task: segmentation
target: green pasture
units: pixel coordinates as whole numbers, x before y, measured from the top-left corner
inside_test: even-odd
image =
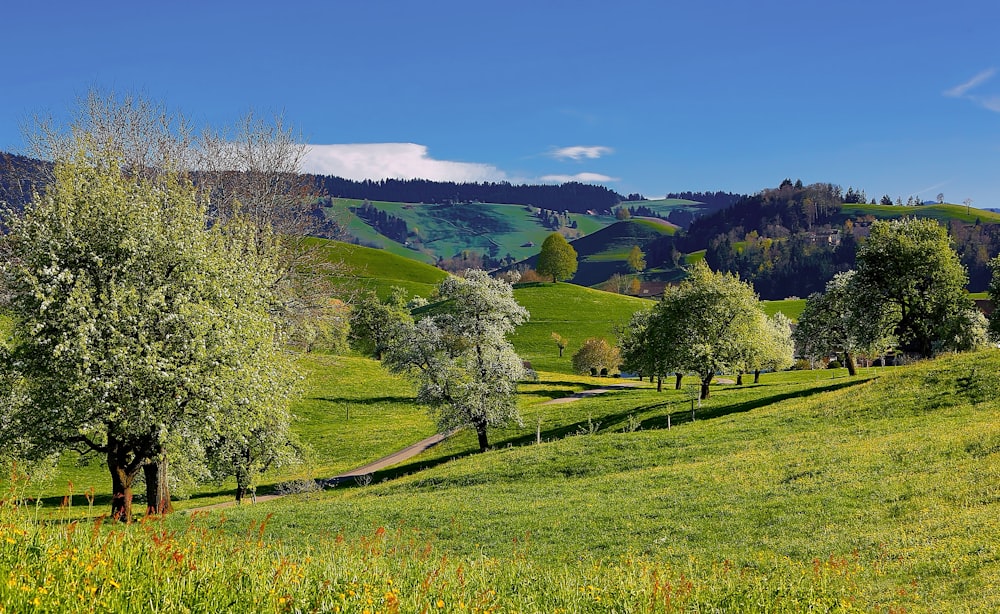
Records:
[[[494,450],[480,455],[474,435],[464,431],[403,465],[378,472],[369,486],[352,485],[191,518],[180,515],[130,528],[65,532],[58,523],[33,524],[28,516],[0,506],[0,558],[12,580],[0,588],[0,603],[76,604],[76,591],[97,582],[91,609],[127,609],[128,597],[166,593],[163,603],[244,603],[245,607],[281,611],[290,603],[361,608],[462,611],[474,603],[495,611],[608,611],[674,611],[663,599],[685,611],[943,611],[1000,609],[1000,525],[995,512],[1000,499],[1000,351],[993,350],[893,368],[866,369],[849,378],[843,369],[764,373],[759,384],[732,385],[733,375],[721,375],[699,407],[693,376],[674,391],[672,377],[658,393],[651,383],[542,371],[540,380],[519,386],[523,425],[489,431]],[[313,355],[300,360],[307,384],[294,429],[314,451],[314,461],[295,475],[320,476],[372,460],[434,431],[426,412],[412,402],[413,388],[365,358]],[[623,313],[628,299],[564,284],[518,287],[518,299],[544,317],[572,324],[574,314],[596,305]],[[597,386],[625,383],[631,386],[569,403],[548,402]],[[31,548],[52,549],[46,571],[39,571]],[[67,488],[65,478],[51,481],[49,505]],[[220,496],[198,496],[177,508],[221,500]],[[200,569],[230,568],[226,579]],[[229,594],[234,581],[243,587],[238,598]],[[186,562],[149,568],[156,560]],[[74,481],[74,493],[85,489],[87,483]]]
[[[646,300],[587,288],[567,283],[533,283],[518,285],[515,289],[515,299],[531,313],[529,321],[517,329],[511,339],[520,356],[531,363],[535,370],[572,373],[571,357],[588,337],[604,337],[610,342],[616,342],[615,327],[626,323],[635,311],[650,307],[651,303]],[[551,338],[553,331],[570,340],[568,345],[561,359],[558,355],[558,348]]]
[[[342,270],[336,272],[339,282],[349,289],[373,289],[380,297],[385,298],[394,286],[406,288],[410,294],[428,297],[433,289],[448,276],[445,272],[433,266],[397,255],[387,250],[382,250],[336,241],[315,239],[316,244],[323,250],[324,258]]]
[[[542,242],[552,231],[544,227],[532,213],[534,208],[521,205],[484,203],[442,204],[407,203],[372,201],[371,205],[405,221],[411,232],[416,232],[423,247],[434,255],[449,258],[466,250],[502,258],[509,253],[518,261],[536,255]],[[570,219],[576,221],[580,235],[591,233],[614,222],[614,218],[570,214]],[[349,212],[349,207],[359,207],[365,201],[352,199],[335,199],[333,210]],[[382,242],[394,243],[383,237]],[[376,233],[369,227],[366,233]]]
[[[779,311],[793,321],[797,321],[805,307],[806,299],[786,299],[780,300],[762,301],[764,311],[768,316],[772,316]]]
[[[700,250],[684,255],[684,261],[686,265],[691,265],[704,260],[706,250]]]
[[[968,208],[963,205],[951,204],[939,204],[915,206],[893,206],[862,204],[843,204],[841,210],[841,214],[844,218],[870,215],[882,219],[893,219],[907,217],[929,218],[941,221],[956,220],[973,224],[977,220],[986,223],[1000,223],[1000,213],[973,208]]]
[[[740,578],[764,576],[780,584],[788,573],[820,574],[829,563],[849,574],[846,585],[836,590],[843,600],[821,611],[959,611],[1000,609],[1000,524],[995,513],[1000,496],[1000,405],[997,401],[1000,352],[995,350],[892,369],[865,370],[853,379],[839,371],[765,374],[759,386],[718,385],[691,421],[688,391],[622,390],[560,406],[523,401],[525,428],[493,432],[494,452],[471,454],[476,444],[470,436],[460,436],[364,488],[351,488],[232,512],[226,526],[235,536],[269,513],[267,534],[294,551],[307,549],[316,535],[340,535],[356,541],[379,527],[429,544],[438,557],[471,562],[483,557],[527,561],[541,568],[571,570],[581,561],[595,571],[591,585],[613,593],[623,580],[614,577],[622,561],[640,559],[671,569],[687,569],[694,578],[720,566],[737,570]],[[525,386],[525,400],[556,396],[579,384],[562,377]],[[801,611],[804,606],[753,610],[738,599],[723,611]],[[769,598],[781,600],[783,588],[775,586]],[[542,444],[534,443],[540,423]]]

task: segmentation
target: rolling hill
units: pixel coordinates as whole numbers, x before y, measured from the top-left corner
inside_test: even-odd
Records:
[[[362,242],[393,250],[400,255],[405,255],[428,262],[434,262],[441,258],[451,258],[466,251],[487,255],[496,260],[507,258],[511,261],[521,260],[537,253],[539,244],[553,231],[539,215],[539,209],[533,206],[488,203],[434,204],[390,202],[367,202],[368,206],[405,222],[407,231],[405,244],[382,235],[350,209],[362,207],[367,201],[336,198],[327,214],[337,220],[346,220],[347,232]],[[580,236],[594,232],[614,222],[614,217],[572,213],[560,214],[559,220],[568,236]]]
[[[323,257],[335,267],[335,273],[338,283],[349,290],[371,289],[383,299],[388,296],[392,286],[405,287],[411,296],[416,295],[427,297],[438,283],[447,277],[447,273],[431,265],[393,253],[392,251],[372,248],[336,241],[321,239],[312,239],[314,245],[321,250]]]

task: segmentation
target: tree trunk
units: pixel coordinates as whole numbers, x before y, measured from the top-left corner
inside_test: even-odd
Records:
[[[163,515],[173,512],[169,491],[168,478],[168,463],[165,453],[161,450],[156,460],[144,464],[143,469],[146,486],[147,515]]]
[[[741,386],[743,385],[743,371],[739,371],[737,376],[736,385]]]
[[[662,392],[662,376],[657,376],[657,392]]]
[[[477,422],[475,426],[478,437],[478,441],[480,448],[480,452],[485,452],[489,446],[487,437],[486,424]]]
[[[710,394],[710,390],[709,386],[714,376],[714,373],[709,373],[708,375],[702,377],[700,393],[700,399],[704,400],[708,399]]]
[[[132,487],[137,471],[128,469],[128,450],[112,436],[109,436],[108,449],[106,460],[112,481],[111,518],[123,522],[131,522],[132,516],[132,500],[133,496]]]
[[[559,356],[560,358],[563,357],[563,352],[564,348],[560,346],[561,347],[558,347],[559,352]]]
[[[849,352],[845,351],[844,356],[844,360],[848,370],[849,376],[856,376],[856,364],[853,355]]]
[[[251,482],[249,468],[251,460],[251,455],[249,446],[245,448],[241,461],[246,465],[236,467],[235,475],[237,484],[235,498],[237,504],[241,504],[248,493],[251,492]]]
[[[680,390],[682,386],[683,373],[679,372],[675,372],[675,390]]]
[[[757,369],[754,372],[754,384],[758,384],[759,382],[760,375],[760,371],[761,370]]]

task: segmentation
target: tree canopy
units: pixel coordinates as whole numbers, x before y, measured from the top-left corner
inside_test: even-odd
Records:
[[[558,233],[552,233],[546,238],[541,247],[536,270],[540,275],[551,276],[553,282],[571,279],[576,272],[578,266],[576,250]]]
[[[732,274],[714,272],[701,261],[692,267],[689,277],[677,286],[668,289],[649,317],[643,340],[653,348],[646,357],[638,359],[653,367],[657,376],[667,369],[698,372],[701,381],[701,399],[709,398],[709,384],[717,372],[726,370],[737,371],[759,368],[774,358],[770,355],[785,346],[772,339],[776,329],[771,329],[751,286]]]
[[[528,373],[507,337],[517,326],[527,321],[529,314],[515,299],[511,285],[480,270],[468,270],[465,278],[449,277],[438,286],[437,293],[441,302],[415,323],[403,322],[385,354],[385,362],[392,371],[409,374],[419,385],[418,400],[431,405],[441,430],[470,425],[476,430],[481,451],[488,448],[488,428],[521,421],[516,402],[517,382]]]
[[[932,220],[906,218],[898,220],[873,222],[868,240],[858,250],[856,283],[870,298],[877,309],[884,303],[898,311],[894,323],[894,334],[902,349],[927,357],[942,351],[964,349],[974,345],[976,314],[974,304],[966,292],[967,272],[951,245],[946,229]]]
[[[808,298],[793,337],[802,355],[812,358],[818,358],[841,355],[850,375],[856,375],[855,357],[860,354],[875,354],[884,352],[895,345],[893,332],[897,315],[892,305],[877,299],[873,300],[858,283],[855,270],[836,275],[828,284],[824,293],[815,293]]]
[[[273,290],[280,275],[276,240],[238,215],[210,226],[197,188],[167,170],[149,178],[128,173],[119,156],[107,150],[88,150],[86,137],[75,155],[56,161],[53,183],[19,215],[7,220],[11,232],[2,240],[8,257],[0,265],[10,297],[10,310],[21,333],[2,368],[8,381],[17,381],[16,404],[7,411],[0,440],[32,459],[69,450],[104,456],[113,481],[112,516],[126,520],[131,518],[132,485],[140,469],[145,473],[150,512],[160,513],[170,506],[161,496],[168,454],[192,467],[205,466],[207,449],[235,430],[250,428],[260,415],[287,421],[287,403],[294,386],[290,362],[276,343],[278,330],[271,315],[276,299]]]

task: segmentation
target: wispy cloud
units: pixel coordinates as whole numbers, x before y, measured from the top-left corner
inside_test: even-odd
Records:
[[[564,183],[569,182],[594,183],[602,183],[619,181],[619,178],[612,177],[596,173],[585,172],[572,175],[566,175],[558,174],[541,176],[540,180],[544,182]]]
[[[958,98],[965,97],[969,91],[986,82],[994,76],[996,72],[996,68],[990,68],[982,71],[967,81],[956,86],[944,92],[945,96]]]
[[[613,149],[605,146],[571,146],[569,147],[555,148],[549,152],[549,156],[558,160],[570,160],[597,159],[605,155],[613,153]]]
[[[988,110],[996,112],[1000,112],[1000,95],[992,94],[980,95],[972,91],[991,80],[995,75],[997,71],[995,68],[989,68],[980,72],[967,81],[945,91],[943,94],[948,97],[959,98],[968,100]]]
[[[507,173],[495,166],[487,164],[440,160],[430,157],[427,146],[413,143],[364,143],[357,144],[309,145],[303,166],[305,172],[343,177],[354,180],[370,179],[375,180],[390,178],[399,179],[425,179],[438,181],[470,182],[511,180]]]

